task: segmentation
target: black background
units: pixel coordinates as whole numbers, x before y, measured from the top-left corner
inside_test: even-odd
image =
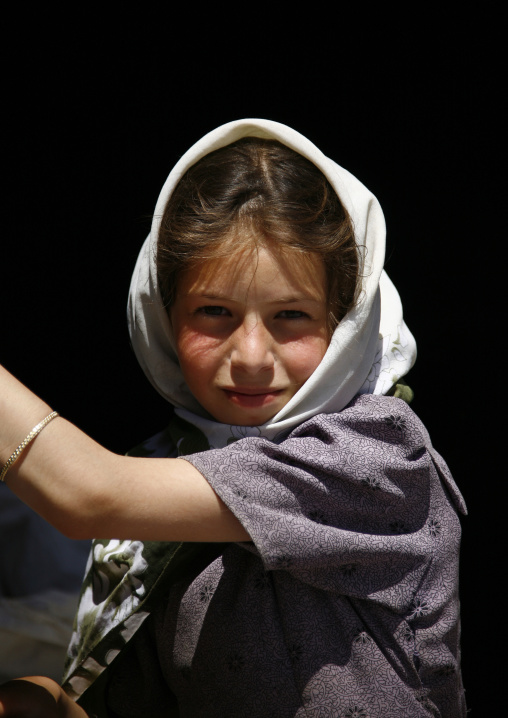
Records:
[[[418,341],[418,360],[408,379],[415,392],[413,407],[427,425],[437,449],[445,456],[468,503],[470,515],[464,521],[461,587],[463,610],[463,671],[471,716],[481,716],[497,706],[502,665],[497,650],[504,624],[503,573],[497,546],[505,488],[496,453],[504,363],[501,296],[505,266],[501,228],[501,97],[504,83],[498,73],[496,19],[479,24],[478,18],[408,20],[371,17],[367,34],[365,19],[301,18],[298,27],[254,13],[239,20],[194,16],[192,8],[184,18],[130,16],[128,26],[83,16],[79,20],[36,18],[12,27],[4,88],[4,198],[0,262],[1,362],[53,407],[112,450],[122,452],[164,426],[168,409],[143,376],[129,347],[124,311],[130,276],[161,186],[173,165],[192,143],[219,124],[243,117],[262,117],[289,124],[315,142],[323,151],[361,179],[379,198],[388,226],[387,269],[402,297],[406,321]]]

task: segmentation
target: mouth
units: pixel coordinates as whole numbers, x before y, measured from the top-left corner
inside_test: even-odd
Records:
[[[243,387],[231,389],[225,388],[223,390],[229,400],[236,405],[245,408],[258,408],[269,404],[277,399],[282,393],[283,389],[261,388],[253,388]]]

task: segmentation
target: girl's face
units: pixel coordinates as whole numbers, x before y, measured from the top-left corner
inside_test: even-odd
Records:
[[[266,245],[247,249],[228,257],[203,261],[199,266],[184,273],[179,279],[175,301],[170,314],[176,341],[179,360],[186,382],[196,399],[217,421],[233,425],[256,426],[267,422],[286,405],[319,365],[328,347],[326,284],[325,270],[321,258],[312,255],[282,254]]]

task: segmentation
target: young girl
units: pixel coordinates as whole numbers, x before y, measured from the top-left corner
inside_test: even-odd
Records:
[[[175,409],[168,427],[124,458],[109,453],[59,416],[50,420],[9,465],[9,458],[32,426],[51,414],[51,409],[2,370],[0,457],[8,486],[65,534],[78,538],[98,535],[89,560],[62,689],[40,677],[12,682],[0,690],[6,716],[21,699],[35,706],[41,694],[63,715],[219,717],[315,716],[347,718],[465,716],[460,668],[457,574],[460,527],[456,511],[465,512],[462,497],[422,424],[408,406],[412,391],[401,380],[415,361],[416,345],[403,320],[399,296],[384,271],[385,226],[377,200],[362,184],[294,130],[271,121],[245,120],[221,126],[194,145],[174,167],[159,197],[150,234],[141,251],[131,284],[128,316],[133,347],[146,376]]]

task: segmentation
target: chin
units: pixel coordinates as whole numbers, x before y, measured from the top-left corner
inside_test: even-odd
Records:
[[[232,425],[239,426],[243,426],[254,427],[263,425],[270,421],[276,414],[279,410],[276,412],[272,412],[266,415],[260,415],[247,417],[245,416],[241,416],[231,417],[233,420],[225,422]]]

